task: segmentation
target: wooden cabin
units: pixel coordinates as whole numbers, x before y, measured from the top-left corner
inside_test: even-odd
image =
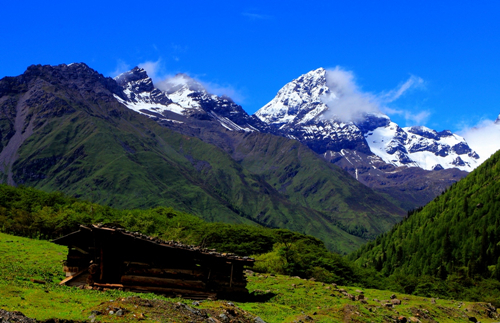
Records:
[[[212,249],[207,249],[195,246],[191,246],[172,241],[166,241],[135,232],[130,232],[118,227],[99,225],[81,226],[77,231],[52,241],[57,244],[68,246],[69,250],[64,267],[67,277],[60,283],[72,286],[90,286],[94,288],[113,288],[141,292],[149,292],[195,299],[240,298],[248,294],[244,272],[244,266],[253,266],[254,259],[247,257],[241,257],[233,254],[219,253]]]

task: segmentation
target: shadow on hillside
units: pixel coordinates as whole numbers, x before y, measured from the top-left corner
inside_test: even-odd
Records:
[[[236,300],[243,303],[250,302],[256,302],[256,303],[269,301],[270,299],[277,295],[277,294],[270,292],[255,291],[250,293],[243,296],[241,296]]]

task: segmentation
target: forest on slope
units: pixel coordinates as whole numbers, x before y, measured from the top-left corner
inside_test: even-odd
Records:
[[[411,293],[423,288],[436,295],[454,295],[462,293],[469,287],[477,286],[483,283],[485,297],[489,294],[498,296],[500,273],[500,152],[499,151],[466,177],[452,186],[424,207],[408,213],[408,217],[389,231],[351,254],[349,258],[364,267],[370,267],[399,282],[406,292]]]

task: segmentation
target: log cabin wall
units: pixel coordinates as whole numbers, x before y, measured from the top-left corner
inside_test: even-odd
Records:
[[[143,292],[153,292],[190,298],[214,298],[223,297],[227,298],[240,297],[248,294],[246,287],[247,282],[244,273],[244,266],[253,266],[254,260],[247,257],[241,257],[231,254],[222,254],[215,251],[193,246],[189,246],[170,241],[166,241],[117,228],[95,225],[90,226],[82,226],[79,231],[53,241],[53,242],[70,247],[67,263],[75,266],[67,266],[71,273],[85,271],[86,278],[85,282],[91,286],[110,288],[121,288],[128,290]],[[64,283],[72,285],[71,278],[67,278]],[[79,279],[77,284],[81,284],[83,279]]]

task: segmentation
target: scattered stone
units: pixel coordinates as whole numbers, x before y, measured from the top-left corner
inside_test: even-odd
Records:
[[[347,296],[350,300],[355,301],[356,300],[355,296],[351,294],[347,294]]]
[[[405,323],[407,322],[407,318],[403,316],[399,316],[397,320],[398,323]]]
[[[373,301],[378,302],[380,302],[380,300],[379,300],[375,298],[374,297]]]
[[[224,322],[228,321],[228,319],[227,315],[226,315],[223,313],[222,312],[219,316],[220,319]]]
[[[419,323],[421,322],[418,318],[414,317],[410,317],[409,320],[411,322],[415,323]]]
[[[385,307],[392,308],[393,306],[393,304],[391,303],[385,303],[383,304]]]
[[[401,305],[401,300],[397,299],[392,299],[391,302],[393,305]]]
[[[431,301],[432,304],[436,304],[436,299],[432,298]]]
[[[118,316],[122,316],[124,313],[122,309],[118,309],[120,310],[116,311],[116,315]]]
[[[469,317],[468,319],[470,320],[468,321],[475,322],[475,323],[479,321],[474,317]]]
[[[267,323],[259,317],[257,317],[259,316],[255,317],[255,323]]]
[[[359,300],[357,301],[362,300],[364,299],[364,295],[362,294],[360,294],[356,296],[356,300]]]
[[[192,306],[199,306],[200,304],[201,303],[197,301],[193,301],[192,304]]]
[[[398,297],[394,294],[393,294],[389,297],[392,299],[396,299]]]
[[[357,293],[363,294],[364,292],[360,290],[356,290]]]

